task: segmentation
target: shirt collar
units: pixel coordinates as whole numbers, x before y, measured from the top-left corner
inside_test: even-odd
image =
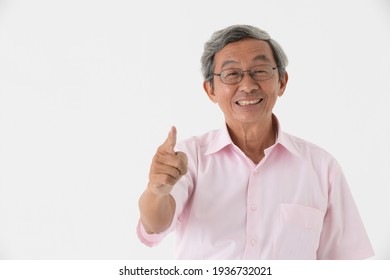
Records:
[[[206,155],[212,154],[217,152],[229,145],[234,145],[233,140],[232,142],[226,123],[221,129],[217,130],[215,136],[210,142],[205,152]]]
[[[277,137],[276,141],[274,145],[269,148],[272,148],[276,146],[279,145],[283,146],[286,150],[298,156],[300,156],[300,154],[296,146],[295,145],[286,134],[281,129],[280,123],[279,122],[276,116],[273,113],[272,118],[273,116],[273,122],[274,126],[276,129],[277,133]]]
[[[218,152],[228,146],[236,146],[231,139],[228,129],[226,123],[221,129],[217,130],[215,136],[210,142],[205,152],[205,155],[209,155]],[[265,152],[270,152],[275,147],[279,145],[283,146],[286,150],[296,155],[301,156],[297,148],[287,135],[281,130],[280,124],[276,116],[273,114],[272,116],[274,125],[276,129],[277,133],[277,138],[275,144],[268,148],[267,148]]]

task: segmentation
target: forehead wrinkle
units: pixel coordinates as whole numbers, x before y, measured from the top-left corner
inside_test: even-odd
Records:
[[[267,56],[262,54],[263,55],[258,55],[252,60],[255,61],[261,61],[270,63],[272,62]],[[221,68],[222,69],[226,66],[232,64],[236,64],[239,62],[232,60],[227,60],[222,63]]]

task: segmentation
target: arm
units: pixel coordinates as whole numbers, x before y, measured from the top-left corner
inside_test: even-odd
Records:
[[[319,248],[317,252],[317,259],[365,259],[374,255],[374,252],[370,242],[362,220],[345,177],[338,163],[334,159],[329,172],[328,208],[324,219]]]
[[[171,224],[175,211],[175,201],[170,193],[176,183],[187,171],[187,156],[181,152],[174,153],[174,149],[176,142],[176,130],[173,126],[166,140],[158,149],[152,161],[149,176],[149,182],[146,189],[139,199],[139,205],[141,221],[145,229],[148,233],[159,233],[167,229]]]
[[[139,206],[141,217],[141,221],[145,229],[149,233],[158,233],[163,231],[167,229],[170,225],[172,221],[175,211],[175,201],[170,194],[166,195],[160,195],[153,193],[148,184],[148,187],[141,196],[139,200]]]

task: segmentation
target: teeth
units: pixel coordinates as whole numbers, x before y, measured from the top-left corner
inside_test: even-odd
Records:
[[[256,99],[254,100],[241,100],[237,102],[239,104],[237,105],[244,106],[255,104],[260,102],[262,100],[260,99]]]

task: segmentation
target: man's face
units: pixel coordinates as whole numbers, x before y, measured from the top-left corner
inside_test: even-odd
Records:
[[[278,69],[274,69],[274,74],[270,79],[263,81],[256,81],[246,72],[241,81],[235,84],[223,84],[219,76],[215,76],[213,86],[208,82],[204,82],[204,87],[209,97],[213,102],[218,103],[224,114],[227,124],[231,126],[239,126],[257,123],[271,119],[272,111],[278,97],[282,95],[285,89],[288,77],[287,73],[279,81]],[[227,45],[220,51],[216,54],[214,59],[215,65],[214,73],[219,73],[225,69],[234,68],[238,68],[242,70],[247,70],[257,65],[266,64],[275,67],[277,66],[273,56],[271,48],[267,42],[251,38],[247,38]]]

